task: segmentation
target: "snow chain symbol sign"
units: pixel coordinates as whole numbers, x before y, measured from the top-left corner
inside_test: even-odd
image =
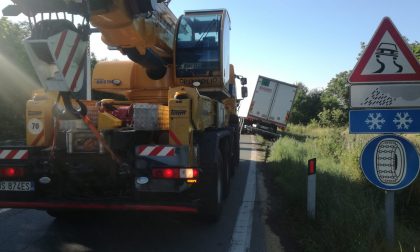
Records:
[[[374,137],[365,147],[360,158],[360,164],[366,177],[371,183],[384,190],[397,190],[405,188],[415,180],[418,174],[420,166],[419,157],[416,149],[409,141],[402,137],[394,135]]]
[[[376,156],[374,164],[377,178],[383,183],[387,185],[398,185],[405,176],[406,170],[407,169],[405,159],[406,161],[405,150],[401,142],[395,139],[389,138],[380,141],[375,150]]]

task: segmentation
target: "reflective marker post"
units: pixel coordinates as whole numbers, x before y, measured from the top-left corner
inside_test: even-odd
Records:
[[[316,213],[316,158],[308,160],[308,174],[307,195],[307,214],[309,218],[314,219],[315,219]]]
[[[385,208],[386,228],[386,234],[387,244],[389,248],[393,248],[394,247],[395,239],[395,217],[394,213],[395,205],[395,192],[393,191],[386,190],[385,193]]]

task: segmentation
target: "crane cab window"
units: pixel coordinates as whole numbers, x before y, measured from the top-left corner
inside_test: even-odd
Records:
[[[208,14],[206,15],[194,15],[182,16],[179,24],[176,45],[176,73],[177,77],[211,76],[220,75],[221,68],[220,59],[220,43],[221,37],[220,35],[222,14]]]

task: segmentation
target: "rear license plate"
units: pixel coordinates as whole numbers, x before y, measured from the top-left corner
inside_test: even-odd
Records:
[[[14,191],[21,192],[34,191],[34,183],[30,181],[0,181],[0,191]]]

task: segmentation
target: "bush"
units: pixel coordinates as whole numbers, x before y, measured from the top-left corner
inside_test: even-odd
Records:
[[[324,107],[324,110],[318,114],[319,122],[319,124],[323,127],[342,127],[346,125],[348,121],[347,118],[347,114],[344,110],[340,109],[325,109]]]

